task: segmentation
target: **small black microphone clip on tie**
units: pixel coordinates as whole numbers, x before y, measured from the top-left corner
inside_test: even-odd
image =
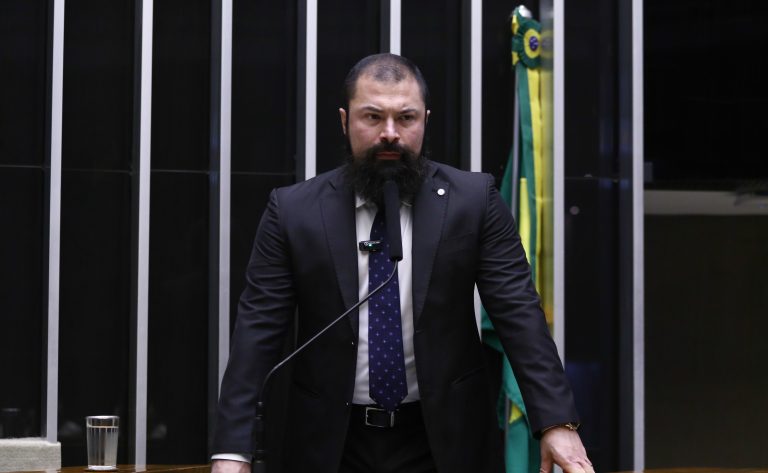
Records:
[[[366,252],[377,252],[381,251],[382,244],[382,240],[365,240],[359,242],[359,250]]]

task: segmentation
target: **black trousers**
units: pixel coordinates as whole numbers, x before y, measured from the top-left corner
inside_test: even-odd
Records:
[[[347,435],[344,453],[339,473],[436,473],[419,404],[417,402],[408,405],[404,410],[403,420],[392,427],[379,427],[366,425],[364,407],[354,406]]]

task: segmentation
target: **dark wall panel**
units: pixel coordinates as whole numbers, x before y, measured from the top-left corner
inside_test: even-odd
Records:
[[[208,425],[208,355],[209,295],[212,289],[209,277],[209,253],[212,233],[210,209],[211,184],[215,178],[210,169],[211,149],[215,138],[211,134],[211,64],[212,4],[210,0],[176,0],[154,3],[152,138],[150,201],[149,318],[147,412],[147,462],[185,464],[206,462]]]
[[[617,239],[618,212],[616,185],[611,179],[566,179],[565,186],[565,305],[566,373],[573,388],[578,410],[583,424],[580,434],[597,471],[615,471],[617,462],[617,445],[616,406],[617,386],[618,313],[619,307],[618,294]]]
[[[469,140],[469,130],[461,128],[462,66],[462,2],[458,0],[440,1],[436,0],[426,1],[411,0],[402,2],[402,53],[417,64],[428,83],[432,100],[428,105],[431,111],[427,127],[427,136],[426,145],[431,152],[429,157],[437,161],[461,167],[461,147],[464,140]]]
[[[60,293],[59,410],[58,436],[62,444],[62,462],[65,466],[86,464],[84,417],[88,415],[113,414],[121,416],[122,422],[118,461],[125,462],[128,458],[129,390],[132,382],[129,367],[130,340],[131,246],[131,138],[133,118],[133,88],[134,0],[104,2],[93,0],[74,0],[65,3],[63,96]]]
[[[615,471],[632,462],[620,456],[620,444],[631,425],[621,423],[620,414],[624,403],[631,399],[631,391],[621,390],[620,351],[621,317],[625,308],[631,306],[631,299],[623,299],[622,284],[628,276],[623,273],[620,239],[627,234],[619,208],[622,187],[618,181],[619,159],[618,141],[620,94],[618,76],[628,73],[619,69],[618,50],[619,1],[611,0],[592,0],[586,3],[566,3],[565,8],[565,118],[564,168],[565,176],[565,302],[565,369],[572,386],[583,424],[581,435],[596,471]]]
[[[44,211],[43,171],[39,169],[0,168],[0,222],[3,222],[4,231],[0,232],[0,335],[0,370],[3,380],[3,387],[0,391],[0,438],[37,436],[41,434],[40,425],[42,398],[43,355],[45,297],[47,286],[44,277],[44,241],[43,234],[47,217]]]
[[[764,152],[764,139],[768,131],[768,118],[765,113],[768,102],[768,92],[763,75],[757,72],[768,69],[768,38],[764,26],[768,20],[768,2],[746,1],[727,3],[714,0],[687,0],[672,2],[661,0],[649,0],[644,3],[645,117],[645,160],[653,165],[654,186],[670,188],[732,189],[755,180],[768,181],[768,164]]]
[[[0,438],[34,436],[41,435],[43,327],[47,285],[44,235],[47,231],[45,176],[43,165],[45,161],[46,73],[46,46],[49,38],[47,21],[48,1],[9,0],[0,3],[0,62],[2,69],[0,73],[0,219],[4,230],[0,236],[0,372],[4,373],[3,387],[0,391]]]
[[[233,4],[232,113],[232,172],[252,172],[293,173],[296,167],[297,65],[297,8],[295,2],[257,2],[237,0]]]
[[[6,0],[0,3],[0,42],[3,46],[0,50],[0,63],[3,71],[0,75],[0,164],[31,165],[40,165],[44,161],[45,143],[46,76],[48,29],[48,1]]]
[[[127,434],[130,373],[129,367],[130,295],[130,176],[126,173],[64,170],[62,179],[60,306],[59,401],[59,440],[62,444],[62,465],[69,466],[86,464],[85,432],[84,417],[88,415],[114,414],[121,416],[123,423],[117,462],[127,462]]]
[[[690,466],[744,468],[768,464],[766,437],[763,433],[748,434],[753,426],[768,423],[768,411],[765,407],[768,391],[768,346],[763,338],[768,331],[768,273],[765,266],[768,261],[768,216],[647,216],[645,222],[645,281],[646,465],[650,468]]]
[[[344,163],[344,141],[338,109],[346,107],[343,91],[343,82],[348,72],[355,63],[367,55],[380,52],[380,2],[376,0],[327,0],[318,3],[317,72],[317,174],[333,169]]]
[[[150,216],[149,309],[147,446],[147,461],[151,463],[181,464],[206,463],[208,355],[208,255],[209,233],[208,196],[208,176],[203,173],[153,172]]]
[[[211,0],[168,0],[154,3],[153,69],[152,84],[152,136],[151,149],[153,169],[197,170],[208,170],[209,164],[211,61]]]
[[[565,77],[565,176],[570,177],[614,177],[618,170],[617,147],[618,80],[617,37],[617,0],[591,0],[587,2],[565,4],[565,29],[566,45],[564,63],[565,70],[569,71]]]
[[[123,0],[106,2],[98,0],[73,0],[65,4],[64,83],[62,146],[63,166],[74,169],[128,170],[130,166],[133,113],[133,40],[134,0]]]

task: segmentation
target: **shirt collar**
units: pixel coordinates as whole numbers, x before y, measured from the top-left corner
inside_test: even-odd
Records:
[[[355,197],[355,207],[357,211],[362,207],[366,206],[372,209],[376,210],[378,207],[373,203],[366,200],[358,194],[356,192]],[[403,205],[407,207],[411,207],[413,205],[409,202],[401,201],[401,205]]]
[[[359,194],[355,193],[356,206],[355,204],[356,209],[359,209],[364,206],[369,204],[375,207],[375,204],[370,203],[366,200],[362,198]]]

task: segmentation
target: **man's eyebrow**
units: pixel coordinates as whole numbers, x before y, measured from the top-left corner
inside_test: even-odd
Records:
[[[362,106],[359,110],[364,111],[368,111],[380,113],[384,111],[383,109],[374,105],[371,104]],[[396,113],[400,114],[417,113],[419,108],[411,107],[407,107],[400,110]]]

